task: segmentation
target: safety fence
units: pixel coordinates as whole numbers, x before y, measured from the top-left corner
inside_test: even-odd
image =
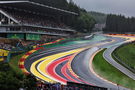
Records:
[[[46,84],[42,83],[38,84],[37,90],[108,90],[108,88],[101,87],[88,85],[84,84],[82,84],[71,82],[67,82],[67,85],[63,85],[59,83],[53,84],[48,84],[50,83]]]
[[[129,44],[131,44],[135,43],[135,41],[131,41],[133,42],[129,42],[121,45],[114,50],[112,54],[113,58],[115,58],[116,62],[117,61],[124,66],[134,73],[135,73],[135,68],[133,67],[131,67],[130,63],[125,63],[117,54],[116,51],[120,48]],[[128,60],[126,61],[128,62]]]

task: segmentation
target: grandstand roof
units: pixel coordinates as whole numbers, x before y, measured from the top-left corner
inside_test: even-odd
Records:
[[[65,10],[53,7],[42,4],[37,3],[28,1],[0,1],[0,6],[2,6],[8,8],[13,8],[26,10],[40,13],[45,13],[46,11],[54,13],[54,12],[58,13],[58,12],[62,14],[65,13],[67,14],[78,15],[77,13]]]

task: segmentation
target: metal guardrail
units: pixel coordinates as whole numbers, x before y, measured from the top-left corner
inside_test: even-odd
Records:
[[[108,88],[101,87],[88,85],[84,84],[75,83],[71,82],[67,82],[67,87],[73,87],[75,89],[74,90],[76,90],[75,88],[77,87],[78,88],[81,90],[81,89],[86,90],[108,90]],[[73,89],[70,89],[72,90],[73,90]]]
[[[112,52],[112,56],[121,64],[127,68],[134,73],[135,73],[135,69],[131,68],[129,65],[124,62],[117,56],[113,53]]]
[[[53,33],[41,32],[28,31],[0,31],[0,33],[26,33],[39,34],[44,34],[51,35],[64,36],[68,36],[65,34],[61,34]]]
[[[121,60],[121,58],[116,55],[115,51],[121,47],[131,43],[132,43],[134,42],[131,42],[123,44],[118,47],[113,51],[112,55],[117,61],[128,69],[132,72],[135,73],[135,69],[131,68],[130,65],[127,64]]]
[[[63,28],[57,27],[53,27],[49,26],[51,27],[47,26],[42,26],[38,25],[24,24],[4,24],[6,25],[2,24],[4,25],[0,25],[0,27],[23,27],[21,26],[28,27],[32,27],[45,29],[54,30],[60,31],[64,31],[77,32],[73,29],[69,28]]]

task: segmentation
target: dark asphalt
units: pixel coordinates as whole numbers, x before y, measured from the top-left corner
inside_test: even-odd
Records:
[[[75,49],[88,46],[93,45],[99,43],[105,42],[109,42],[112,40],[109,38],[106,40],[94,42],[92,42],[81,44],[77,44],[68,46],[64,46],[53,48],[42,50],[38,53],[35,53],[30,56],[24,63],[26,69],[30,72],[30,68],[31,64],[37,60],[41,59],[40,58],[44,57],[58,53],[64,52]]]
[[[47,50],[43,50],[38,53],[31,55],[31,57],[25,61],[25,66],[28,71],[30,71],[31,64],[37,60],[38,60],[43,57],[51,55],[58,53],[67,51],[79,48],[93,45],[99,43],[101,43],[106,42],[112,42],[107,44],[99,46],[96,48],[92,48],[88,50],[86,50],[78,54],[73,61],[71,65],[74,72],[79,76],[81,80],[89,82],[89,83],[94,85],[97,86],[106,87],[111,89],[109,90],[116,90],[119,88],[116,86],[111,84],[104,81],[100,79],[94,75],[92,74],[94,73],[90,72],[89,65],[89,60],[92,54],[98,50],[100,48],[111,48],[109,47],[118,43],[120,43],[124,41],[125,41],[125,39],[117,38],[108,37],[108,39],[102,41],[92,42],[87,43],[83,44],[79,44],[67,46],[64,46],[55,48],[51,48]],[[64,78],[67,78],[63,76],[59,71],[61,68],[64,64],[63,62],[62,66],[60,64],[57,68],[56,72]],[[120,90],[127,90],[124,88],[122,86]],[[113,42],[110,41],[112,41],[112,39],[117,41]]]

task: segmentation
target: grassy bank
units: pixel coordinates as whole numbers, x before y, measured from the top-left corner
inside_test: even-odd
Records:
[[[121,59],[119,60],[123,60],[122,61],[133,69],[135,69],[135,44],[130,44],[123,46],[114,51],[114,54]]]
[[[17,55],[13,57],[12,57],[9,63],[10,67],[18,74],[23,74],[21,70],[18,66],[18,63],[20,59],[24,54],[25,53]]]
[[[97,74],[106,79],[113,82],[125,87],[129,88],[133,90],[135,90],[135,80],[133,80],[121,72],[117,69],[107,62],[105,60],[103,57],[103,54],[104,50],[103,50],[97,54],[94,58],[93,65],[94,70]]]

